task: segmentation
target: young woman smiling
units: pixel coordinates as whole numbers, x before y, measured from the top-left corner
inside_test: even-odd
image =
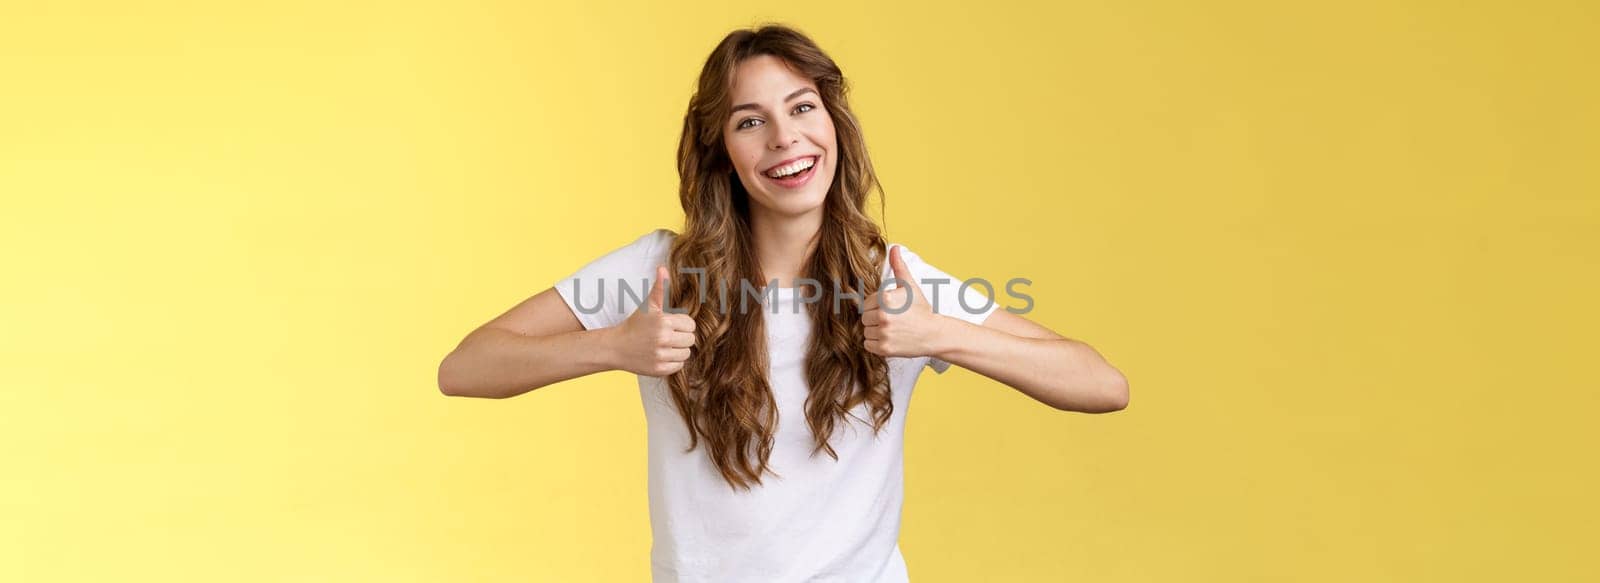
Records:
[[[1124,376],[1090,347],[1005,310],[900,245],[889,245],[865,209],[870,191],[879,186],[839,68],[814,42],[791,28],[773,25],[729,33],[706,60],[684,121],[678,154],[684,233],[655,230],[601,257],[472,332],[440,365],[439,386],[449,396],[504,398],[586,374],[619,369],[636,373],[647,419],[652,568],[655,581],[908,581],[907,568],[897,543],[902,499],[903,428],[911,391],[924,365],[942,374],[952,363],[998,381],[1056,409],[1100,413],[1126,408],[1130,393]],[[720,302],[732,281],[763,288],[777,281],[768,305],[746,311],[731,309],[744,295]],[[811,299],[837,290],[846,303]],[[615,284],[635,281],[634,295]],[[885,285],[892,278],[917,285]]]

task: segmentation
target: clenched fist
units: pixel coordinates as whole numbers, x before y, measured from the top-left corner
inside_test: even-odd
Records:
[[[689,315],[664,312],[664,287],[669,279],[667,267],[662,266],[657,269],[656,278],[645,303],[616,328],[612,337],[613,347],[618,359],[619,368],[645,376],[666,376],[681,370],[691,353],[691,349],[695,342],[695,322]]]
[[[935,313],[901,256],[901,247],[897,245],[890,251],[890,261],[894,277],[905,282],[892,288],[886,284],[883,290],[870,295],[863,303],[862,323],[865,331],[865,349],[871,353],[886,357],[919,357],[932,355],[937,341],[943,332],[944,317]]]

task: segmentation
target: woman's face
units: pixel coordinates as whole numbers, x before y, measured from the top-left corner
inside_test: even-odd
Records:
[[[767,211],[786,216],[804,215],[821,207],[834,178],[837,147],[834,125],[812,80],[791,70],[782,60],[772,56],[762,55],[746,59],[737,66],[731,91],[733,108],[723,130],[724,140],[731,160],[753,204]]]

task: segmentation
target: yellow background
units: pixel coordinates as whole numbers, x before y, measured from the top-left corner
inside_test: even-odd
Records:
[[[888,235],[958,277],[1032,278],[1036,320],[1095,346],[1131,378],[1132,407],[1103,417],[1056,411],[966,370],[922,378],[909,426],[903,545],[914,581],[1595,581],[1596,311],[1600,210],[1595,3],[1364,2],[1288,7],[1275,2],[869,4],[322,3],[9,2],[0,10],[1,406],[0,581],[638,581],[649,577],[644,421],[633,376],[608,372],[503,401],[444,398],[435,387],[436,364],[471,328],[652,227],[681,227],[672,154],[699,65],[730,28],[775,19],[808,31],[844,68],[887,191]]]

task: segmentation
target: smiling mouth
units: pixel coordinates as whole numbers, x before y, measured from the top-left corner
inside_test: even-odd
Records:
[[[795,184],[803,181],[813,173],[819,161],[818,156],[810,156],[776,167],[763,173],[766,177],[782,184]]]

